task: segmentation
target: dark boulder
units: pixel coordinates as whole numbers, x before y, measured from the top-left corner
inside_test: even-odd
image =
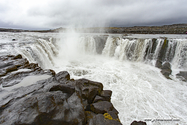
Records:
[[[91,110],[95,113],[99,114],[103,114],[113,110],[114,107],[113,106],[111,102],[105,101],[102,101],[98,102],[91,104]]]
[[[180,71],[177,75],[176,73],[176,77],[182,80],[183,81],[187,82],[187,71]]]
[[[108,101],[106,99],[102,97],[97,95],[94,99],[93,103],[95,103],[99,101]]]
[[[64,93],[66,93],[70,95],[72,95],[75,91],[75,87],[69,85],[63,84],[65,85],[56,85],[52,87],[49,91],[60,91]]]
[[[161,69],[161,73],[168,79],[172,79],[168,76],[171,75],[172,71],[171,68],[171,64],[169,62],[165,62],[162,66]]]
[[[140,121],[134,121],[130,124],[133,125],[147,125],[146,122]]]
[[[104,113],[106,114],[98,114],[93,117],[90,121],[88,125],[123,125],[119,122],[121,121],[117,118],[116,119],[112,117],[109,113]]]
[[[162,61],[158,59],[156,62],[155,67],[160,68],[162,68]]]
[[[101,93],[101,97],[105,98],[106,101],[110,101],[112,93],[112,91],[110,90],[103,90]]]
[[[68,80],[70,80],[70,76],[68,72],[66,71],[62,71],[58,73],[55,75],[56,80],[61,83],[63,83]]]
[[[19,54],[14,57],[12,58],[15,59],[21,59],[22,57],[23,56]]]

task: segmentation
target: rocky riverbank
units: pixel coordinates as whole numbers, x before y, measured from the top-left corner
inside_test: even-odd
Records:
[[[71,79],[69,73],[65,71],[60,72],[56,74],[53,70],[44,70],[40,68],[37,64],[30,63],[20,55],[15,56],[11,55],[5,56],[0,56],[0,81],[1,85],[0,92],[0,124],[3,125],[61,125],[59,124],[68,125],[121,125],[120,119],[118,117],[118,112],[110,101],[112,93],[112,91],[108,90],[103,90],[103,86],[102,83],[92,81],[85,79],[81,79],[77,80]],[[132,125],[137,125],[144,122],[137,122],[133,121]]]

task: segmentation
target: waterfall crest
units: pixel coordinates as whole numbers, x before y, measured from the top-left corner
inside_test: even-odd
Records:
[[[170,62],[174,68],[187,69],[187,38],[180,39],[176,38],[165,38],[167,37],[159,38],[130,38],[122,36],[108,35],[73,35],[69,34],[64,38],[55,39],[52,37],[44,38],[38,37],[34,37],[30,40],[26,42],[17,42],[1,43],[0,45],[1,49],[1,53],[8,52],[15,53],[20,53],[31,62],[37,63],[43,68],[50,68],[54,66],[53,58],[57,56],[61,55],[65,56],[69,58],[73,58],[73,57],[77,58],[77,54],[80,57],[84,55],[100,55],[115,58],[118,60],[123,61],[144,62],[155,66],[156,61],[159,60],[163,62]]]

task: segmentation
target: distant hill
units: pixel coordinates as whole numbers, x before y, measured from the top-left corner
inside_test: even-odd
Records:
[[[174,24],[172,25],[154,26],[143,26],[125,27],[99,27],[81,28],[75,28],[76,31],[84,33],[122,33],[139,34],[187,34],[187,24]],[[31,30],[13,29],[6,29],[0,28],[0,32],[40,32],[44,33],[49,32],[64,32],[68,29],[66,28],[60,28],[49,30]]]

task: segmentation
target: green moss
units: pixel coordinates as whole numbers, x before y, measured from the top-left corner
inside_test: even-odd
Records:
[[[113,120],[113,119],[109,113],[106,113],[103,115],[105,119]]]
[[[90,107],[91,111],[95,112],[94,106],[92,104]]]
[[[94,116],[90,113],[92,112],[86,111],[85,110],[86,116],[87,121],[88,119],[92,119],[93,117]]]
[[[167,39],[164,39],[163,48],[165,48],[167,44]]]
[[[121,121],[117,118],[118,119],[113,119],[111,115],[108,113],[106,113],[103,115],[105,119],[118,121],[120,122]]]

